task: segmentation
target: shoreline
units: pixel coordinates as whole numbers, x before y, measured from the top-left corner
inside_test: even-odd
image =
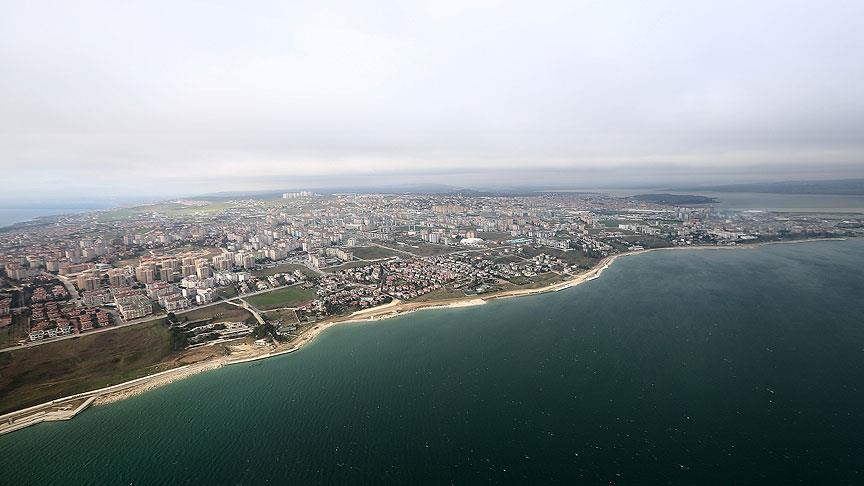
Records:
[[[490,301],[556,292],[574,287],[596,279],[618,259],[622,257],[639,255],[661,250],[685,250],[752,249],[767,245],[815,242],[820,241],[843,241],[847,238],[812,238],[810,239],[760,242],[749,244],[729,246],[712,245],[698,246],[678,246],[646,249],[612,255],[602,259],[592,268],[563,281],[550,284],[543,287],[506,290],[482,296],[469,296],[453,299],[423,302],[405,302],[396,300],[381,306],[354,312],[347,316],[326,319],[301,333],[294,342],[284,345],[272,345],[265,349],[252,345],[236,345],[237,354],[220,357],[178,367],[95,390],[87,391],[0,415],[0,436],[40,423],[50,421],[70,420],[92,405],[101,405],[122,400],[197,374],[227,366],[252,362],[292,353],[299,350],[329,328],[342,324],[372,322],[405,315],[422,310],[470,307],[485,304]]]

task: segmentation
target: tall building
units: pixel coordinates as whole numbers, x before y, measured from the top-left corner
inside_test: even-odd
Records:
[[[218,271],[229,271],[232,267],[231,262],[227,257],[223,255],[219,255],[212,258],[211,262],[213,267]]]
[[[206,265],[202,265],[197,267],[196,270],[197,277],[200,279],[204,279],[208,278],[212,276],[212,271],[210,267]]]
[[[142,265],[135,268],[135,276],[138,281],[143,284],[153,283],[156,279],[156,271],[154,265]]]
[[[114,287],[125,287],[130,285],[130,280],[129,275],[125,269],[114,269],[108,271],[109,282],[109,286]]]
[[[78,288],[82,291],[92,291],[97,289],[101,287],[101,279],[97,273],[88,271],[80,273],[77,277],[77,284]]]
[[[255,259],[253,255],[245,255],[243,258],[243,265],[242,265],[244,269],[249,269],[254,268],[255,264]]]

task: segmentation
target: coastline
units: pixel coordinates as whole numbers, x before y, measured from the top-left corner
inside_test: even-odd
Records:
[[[48,421],[70,420],[90,406],[115,402],[190,376],[226,366],[252,362],[294,352],[311,342],[324,331],[339,324],[370,322],[404,315],[426,309],[458,308],[485,304],[489,301],[561,291],[598,278],[620,257],[639,255],[662,250],[754,249],[765,245],[845,240],[845,238],[814,238],[810,239],[762,242],[744,245],[726,246],[715,245],[654,248],[616,254],[603,258],[592,268],[569,279],[542,287],[507,290],[484,295],[425,302],[404,302],[396,300],[382,306],[355,312],[349,315],[324,320],[303,332],[290,344],[274,345],[264,348],[251,345],[233,345],[233,354],[175,368],[103,388],[81,393],[0,415],[0,436],[29,426]]]

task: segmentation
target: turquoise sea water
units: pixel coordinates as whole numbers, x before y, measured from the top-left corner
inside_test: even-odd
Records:
[[[0,437],[2,484],[386,484],[499,483],[672,484],[861,484],[864,476],[864,240],[764,246],[757,249],[658,252],[620,259],[598,280],[562,292],[496,302],[480,307],[420,312],[395,319],[333,328],[297,353],[252,364],[239,365],[192,377],[125,401],[89,410],[70,422],[44,424]]]

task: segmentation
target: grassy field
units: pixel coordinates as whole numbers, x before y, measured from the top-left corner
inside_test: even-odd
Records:
[[[316,273],[304,265],[296,264],[282,264],[271,268],[267,268],[253,271],[252,274],[258,277],[266,277],[281,273],[292,273],[298,269],[308,277],[315,277]]]
[[[116,209],[99,213],[98,218],[101,221],[116,221],[145,214],[154,213],[158,213],[169,216],[181,216],[212,215],[220,213],[237,206],[231,202],[214,202],[204,206],[198,206],[186,205],[170,202],[163,203]]]
[[[228,321],[235,322],[244,321],[255,322],[254,317],[251,313],[244,309],[231,304],[223,303],[196,309],[188,312],[177,314],[178,320],[184,320],[193,321],[203,319],[211,319],[214,321]]]
[[[216,295],[223,299],[229,300],[237,296],[238,292],[235,287],[231,286],[232,287],[221,287],[216,290]]]
[[[592,266],[599,260],[584,255],[581,250],[577,249],[566,251],[546,247],[536,248],[529,246],[523,247],[522,256],[530,259],[535,256],[541,254],[549,255],[560,259],[569,264],[582,264]]]
[[[552,272],[549,272],[528,278],[528,283],[522,285],[522,287],[527,288],[539,288],[543,287],[559,282],[566,280],[566,278],[559,274]]]
[[[600,221],[601,224],[607,228],[612,228],[617,229],[619,224],[637,224],[641,222],[637,221],[622,220],[614,219],[612,220],[608,220]]]
[[[298,285],[297,285],[259,294],[245,299],[249,304],[258,309],[263,310],[273,309],[285,307],[293,307],[301,303],[314,299],[316,296],[315,290],[303,288]]]
[[[524,262],[524,258],[512,254],[504,255],[494,258],[495,263],[513,263],[513,262],[517,263]]]
[[[374,263],[366,261],[353,261],[351,262],[347,262],[340,265],[325,268],[324,271],[331,273],[337,272],[341,270],[345,270],[360,267],[367,266]]]
[[[394,242],[390,242],[382,243],[383,245],[393,249],[411,253],[418,256],[435,256],[454,252],[459,249],[443,245],[426,243],[412,240],[413,241],[406,241],[404,245]]]
[[[17,345],[19,340],[27,338],[29,330],[29,317],[16,315],[17,316],[13,316],[12,324],[0,330],[0,347],[7,347]]]
[[[267,311],[262,313],[263,317],[268,321],[280,321],[284,324],[297,324],[299,321],[294,310],[280,309],[279,310]]]
[[[368,247],[356,247],[352,250],[355,257],[366,260],[370,260],[387,258],[393,256],[404,256],[404,254],[390,249],[376,246],[372,246]]]
[[[465,294],[462,290],[458,290],[444,287],[433,291],[427,294],[423,295],[411,300],[413,302],[426,302],[431,301],[464,298]]]
[[[504,241],[509,240],[515,238],[507,232],[476,232],[477,237],[489,241]]]
[[[151,322],[100,333],[0,354],[0,413],[6,412],[65,396],[118,383],[156,372],[168,367],[163,361],[174,353],[171,336],[163,318]]]
[[[129,258],[113,260],[112,263],[115,267],[123,267],[131,265],[132,266],[137,266],[140,262],[140,257],[129,257]]]
[[[645,235],[636,235],[632,236],[621,237],[622,240],[631,245],[639,245],[645,248],[662,248],[672,246],[669,241],[655,236]]]

